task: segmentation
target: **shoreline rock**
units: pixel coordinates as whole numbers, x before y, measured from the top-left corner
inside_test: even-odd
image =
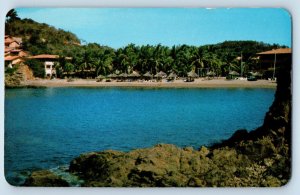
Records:
[[[67,187],[69,186],[68,182],[48,170],[43,170],[39,171],[36,171],[32,172],[30,176],[28,177],[23,185],[24,186],[44,187]]]

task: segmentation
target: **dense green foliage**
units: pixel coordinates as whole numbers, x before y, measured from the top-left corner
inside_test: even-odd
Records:
[[[27,59],[25,63],[31,68],[35,77],[44,78],[45,76],[44,63],[38,60],[34,59]]]
[[[81,76],[86,76],[95,77],[100,74],[102,75],[106,75],[113,72],[118,73],[124,72],[129,73],[133,71],[137,71],[143,74],[147,72],[154,74],[160,71],[168,73],[174,72],[180,76],[186,76],[188,72],[193,71],[203,76],[205,76],[207,72],[212,71],[218,76],[226,76],[230,70],[234,70],[240,73],[244,76],[250,71],[260,71],[260,65],[255,57],[255,53],[280,47],[279,45],[272,45],[251,41],[225,41],[225,42],[213,45],[197,46],[180,45],[171,47],[160,45],[147,45],[139,46],[132,44],[126,46],[115,50],[109,47],[98,45],[100,44],[92,43],[74,49],[72,52],[63,54],[65,55],[73,57],[74,70],[81,71],[82,72]],[[89,71],[87,76],[87,72],[83,73],[84,70]],[[237,57],[242,57],[242,60],[241,60]]]
[[[130,73],[133,71],[137,71],[143,74],[147,72],[154,74],[160,71],[168,73],[174,72],[180,76],[186,76],[188,72],[194,71],[204,77],[208,71],[212,71],[218,76],[226,76],[230,70],[234,70],[244,76],[251,70],[260,71],[260,65],[255,57],[255,53],[281,47],[286,47],[275,44],[269,44],[253,41],[226,41],[222,43],[201,46],[179,45],[175,45],[171,47],[160,45],[146,45],[138,46],[134,44],[130,44],[122,48],[114,49],[107,46],[102,46],[96,43],[90,43],[86,45],[79,45],[79,39],[73,34],[60,29],[56,29],[46,24],[41,24],[29,19],[19,19],[16,13],[12,11],[7,16],[5,33],[14,36],[19,36],[23,37],[23,48],[28,51],[33,55],[40,54],[56,54],[62,56],[72,57],[72,61],[68,62],[67,67],[65,62],[58,67],[59,72],[64,73],[68,75],[72,74],[78,77],[95,77],[99,75],[107,75],[111,73]]]
[[[17,66],[15,66],[11,68],[6,68],[5,70],[5,74],[11,75],[14,74],[19,67]]]
[[[181,76],[186,76],[189,71],[194,71],[201,76],[205,76],[207,72],[212,71],[218,76],[226,76],[230,70],[234,70],[240,73],[244,76],[250,71],[260,71],[260,66],[256,58],[253,58],[257,52],[259,52],[280,47],[279,45],[272,45],[251,41],[228,41],[214,45],[196,46],[181,45],[170,47],[159,45],[147,45],[139,46],[130,44],[122,48],[116,49],[94,43],[92,43],[79,47],[68,48],[71,49],[62,55],[74,57],[71,62],[73,66],[72,70],[77,72],[79,77],[95,77],[99,75],[107,75],[111,73],[130,73],[133,71],[137,71],[143,74],[147,72],[154,74],[160,71],[168,73],[174,72]],[[65,73],[71,71],[65,67],[62,67]],[[242,60],[236,57],[242,57]]]

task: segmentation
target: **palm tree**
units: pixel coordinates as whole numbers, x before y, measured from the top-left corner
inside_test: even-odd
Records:
[[[204,56],[203,60],[204,59],[205,66],[207,69],[207,71],[211,71],[217,74],[218,75],[220,75],[222,71],[221,70],[222,61],[221,61],[215,53],[211,52],[205,52]]]
[[[145,45],[147,46],[141,46],[141,47],[138,53],[138,57],[137,66],[136,68],[142,72],[142,73],[151,72],[151,64],[153,55],[153,51],[154,51],[153,47],[149,45]]]
[[[69,77],[70,73],[74,71],[74,65],[72,63],[68,62],[65,64],[64,70],[67,72],[67,77]]]
[[[195,67],[195,71],[197,69],[198,71],[198,73],[199,77],[201,75],[203,76],[202,69],[203,71],[204,65],[204,60],[203,62],[204,56],[204,52],[202,48],[200,47],[196,48],[193,48],[191,60],[192,60],[192,65],[196,66]],[[200,74],[199,70],[201,70],[201,74]]]
[[[172,52],[174,57],[174,61],[178,74],[182,76],[186,76],[188,72],[189,72],[192,70],[191,55],[190,47],[186,45],[182,45],[178,47],[178,49],[175,48],[174,47]]]
[[[77,58],[78,66],[77,68],[81,71],[81,75],[84,77],[86,77],[86,71],[90,71],[94,68],[96,64],[95,60],[92,56],[92,52],[91,49],[85,46],[84,46],[85,48],[82,54]]]
[[[12,9],[7,13],[6,18],[6,23],[7,23],[20,19],[18,16],[18,15],[15,9]]]
[[[115,56],[114,50],[102,49],[98,51],[96,61],[95,60],[96,68],[96,77],[100,74],[107,75],[109,71],[111,71],[113,67],[112,68],[113,62],[113,60]]]

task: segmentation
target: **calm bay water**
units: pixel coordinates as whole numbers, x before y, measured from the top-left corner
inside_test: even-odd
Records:
[[[134,88],[45,88],[41,89],[6,89],[5,94],[5,175],[9,182],[17,185],[28,170],[46,169],[68,164],[71,159],[85,152],[113,149],[127,151],[132,149],[152,146],[159,143],[170,143],[181,147],[188,146],[198,148],[202,145],[208,145],[230,137],[235,130],[240,129],[252,130],[261,125],[265,115],[274,99],[275,89],[156,89]]]

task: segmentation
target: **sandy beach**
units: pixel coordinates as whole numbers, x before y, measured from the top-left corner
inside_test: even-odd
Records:
[[[118,82],[117,81],[105,82],[106,81],[97,82],[96,79],[74,79],[73,81],[69,81],[66,79],[57,79],[47,80],[45,79],[29,80],[24,83],[25,86],[44,87],[139,87],[162,88],[275,88],[277,85],[275,81],[263,80],[252,81],[242,80],[227,80],[224,78],[217,78],[209,80],[200,78],[192,82],[186,82],[181,79],[170,82],[163,80],[161,82],[143,81],[136,81],[128,82],[130,81]]]

